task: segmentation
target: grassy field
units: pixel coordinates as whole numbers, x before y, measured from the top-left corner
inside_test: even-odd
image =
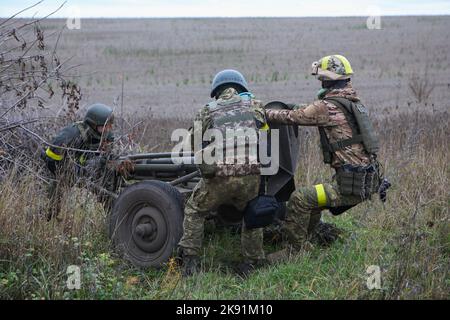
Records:
[[[291,256],[289,260],[260,270],[244,281],[228,267],[239,259],[239,235],[222,229],[217,230],[211,225],[207,227],[202,273],[189,279],[182,279],[178,270],[172,263],[160,270],[137,270],[116,256],[107,237],[106,226],[107,215],[93,197],[80,190],[65,198],[62,221],[47,223],[41,213],[48,204],[36,180],[6,181],[1,185],[0,206],[1,245],[0,284],[0,297],[5,298],[57,299],[68,298],[97,299],[343,299],[371,298],[378,299],[447,299],[450,285],[448,276],[450,237],[448,205],[449,195],[447,188],[450,174],[447,155],[449,130],[448,123],[448,112],[424,113],[418,109],[409,113],[404,113],[382,124],[386,127],[385,141],[381,154],[387,174],[394,184],[387,203],[383,205],[379,200],[363,204],[338,217],[325,214],[325,219],[344,229],[345,233],[339,242],[328,248],[315,247],[313,251]],[[305,131],[302,145],[304,161],[300,163],[297,180],[306,185],[329,180],[332,172],[321,163],[316,137]],[[81,266],[82,285],[80,290],[71,291],[66,288],[67,277],[66,270],[69,265]],[[382,289],[369,291],[366,286],[367,277],[366,270],[369,265],[378,265],[381,270]],[[278,248],[268,243],[265,251],[272,252]],[[401,134],[393,135],[400,123],[402,127]]]
[[[450,290],[449,265],[450,246],[449,141],[450,62],[448,29],[450,22],[448,17],[393,17],[383,19],[383,30],[366,30],[364,18],[314,19],[166,19],[82,20],[82,30],[65,31],[59,45],[61,54],[66,57],[74,55],[73,62],[84,64],[73,74],[83,89],[83,106],[98,101],[112,103],[121,94],[122,74],[124,85],[124,112],[118,115],[132,123],[138,120],[145,121],[136,137],[140,150],[165,151],[170,145],[170,132],[175,128],[188,126],[194,112],[208,100],[209,83],[215,72],[227,66],[243,70],[257,96],[265,101],[278,99],[289,102],[313,101],[318,84],[308,73],[311,62],[326,54],[338,52],[348,56],[356,73],[354,84],[371,113],[382,143],[379,157],[393,186],[384,205],[377,199],[358,206],[336,218],[325,212],[324,219],[344,229],[343,238],[329,248],[316,247],[311,251],[293,255],[286,261],[259,270],[243,281],[228,266],[239,259],[239,234],[208,225],[204,243],[203,272],[184,280],[172,262],[160,270],[138,270],[119,258],[112,249],[106,230],[107,214],[91,193],[74,188],[63,199],[61,221],[47,222],[44,217],[48,203],[44,185],[34,176],[27,177],[17,167],[0,185],[0,299],[335,299],[448,299]],[[299,186],[330,181],[333,172],[322,163],[316,130],[302,128],[301,156],[296,179]],[[81,290],[67,290],[67,268],[70,264],[81,267]],[[381,289],[368,290],[366,268],[375,264],[381,268]],[[48,20],[44,25],[46,32],[57,31],[63,20]],[[427,98],[414,93],[421,85],[434,88]],[[277,246],[266,243],[267,253],[277,250]]]
[[[98,101],[111,104],[121,93],[123,78],[124,86],[124,111],[168,117],[180,116],[189,118],[208,101],[210,82],[215,73],[225,68],[239,69],[246,77],[254,94],[263,101],[278,100],[300,103],[312,101],[318,89],[317,79],[309,75],[311,63],[328,54],[339,53],[347,57],[355,70],[354,82],[356,88],[373,111],[381,113],[386,109],[406,107],[416,99],[409,90],[409,83],[414,74],[426,79],[435,86],[429,101],[439,107],[448,107],[450,80],[448,74],[450,67],[449,45],[450,37],[447,31],[450,25],[450,18],[446,16],[429,17],[382,17],[382,30],[367,30],[365,17],[341,18],[295,18],[275,19],[269,18],[239,19],[82,19],[80,30],[64,30],[58,44],[58,51],[62,60],[71,57],[70,64],[81,65],[71,72],[83,89],[82,106]],[[59,31],[65,24],[65,20],[51,19],[41,23],[48,34]],[[55,40],[48,38],[49,46]]]

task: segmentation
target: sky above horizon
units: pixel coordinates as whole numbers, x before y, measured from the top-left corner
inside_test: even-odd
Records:
[[[135,17],[308,17],[331,16],[410,15],[450,15],[450,0],[431,0],[427,1],[419,0],[399,0],[395,1],[377,0],[362,0],[358,1],[340,0],[303,1],[299,0],[251,0],[245,1],[239,0],[116,0],[67,0],[63,8],[53,15],[53,17],[63,18],[75,15],[82,18],[99,17],[124,17],[128,18]],[[38,2],[38,0],[0,0],[0,17],[8,17]],[[18,17],[41,17],[55,11],[65,0],[44,0],[42,3],[22,13]]]

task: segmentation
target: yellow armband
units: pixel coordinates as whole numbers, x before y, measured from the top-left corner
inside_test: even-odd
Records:
[[[62,155],[59,155],[53,152],[50,148],[49,146],[46,150],[46,155],[50,158],[56,161],[60,161],[64,158],[63,157]]]

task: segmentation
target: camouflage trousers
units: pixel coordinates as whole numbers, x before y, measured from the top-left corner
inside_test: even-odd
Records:
[[[185,207],[185,215],[183,225],[184,233],[179,245],[185,255],[199,255],[201,249],[204,232],[204,225],[205,219],[209,212],[216,210],[220,205],[232,205],[237,209],[241,211],[245,209],[247,203],[258,195],[260,180],[259,174],[240,177],[217,177],[201,179],[195,188]],[[263,247],[263,229],[247,229],[242,221],[241,241],[242,253],[245,260],[251,262],[260,260],[265,258]]]
[[[287,205],[286,219],[283,224],[283,232],[289,243],[296,249],[301,249],[307,240],[309,241],[317,224],[320,222],[322,210],[331,208],[335,208],[343,206],[352,206],[362,202],[362,198],[351,195],[342,195],[339,190],[338,185],[326,183],[310,187],[306,187],[300,188],[292,193]]]
[[[59,172],[49,174],[51,179],[50,183],[47,187],[47,192],[49,200],[48,207],[47,220],[49,220],[53,217],[57,217],[61,211],[62,201],[65,193],[71,189],[75,183],[75,178],[73,174],[63,174]]]

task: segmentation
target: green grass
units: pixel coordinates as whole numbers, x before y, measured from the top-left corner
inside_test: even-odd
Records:
[[[99,231],[88,240],[80,243],[79,239],[71,239],[70,244],[74,250],[80,250],[80,256],[75,260],[56,265],[36,251],[29,252],[28,260],[31,264],[21,263],[28,268],[15,269],[13,263],[2,262],[0,272],[0,298],[59,299],[328,299],[387,298],[392,290],[392,283],[397,261],[396,246],[388,241],[395,238],[395,230],[362,226],[358,221],[356,212],[333,218],[327,215],[326,220],[332,221],[345,231],[343,238],[329,248],[316,247],[311,251],[291,256],[288,260],[267,267],[257,271],[244,280],[235,274],[230,266],[239,259],[240,235],[223,229],[216,230],[212,227],[208,227],[205,239],[203,262],[203,271],[199,274],[187,279],[179,277],[178,270],[169,270],[170,268],[139,270],[131,266],[115,255],[111,249],[105,232]],[[68,264],[81,265],[81,290],[67,290],[66,285],[67,276],[65,271]],[[381,269],[382,290],[368,290],[366,286],[367,275],[366,270],[369,265],[379,265]],[[438,232],[428,230],[428,242],[441,241]],[[275,251],[277,247],[267,244],[265,248],[267,252]],[[442,256],[440,263],[444,263],[448,257]],[[424,297],[429,299],[428,293],[423,290]]]

